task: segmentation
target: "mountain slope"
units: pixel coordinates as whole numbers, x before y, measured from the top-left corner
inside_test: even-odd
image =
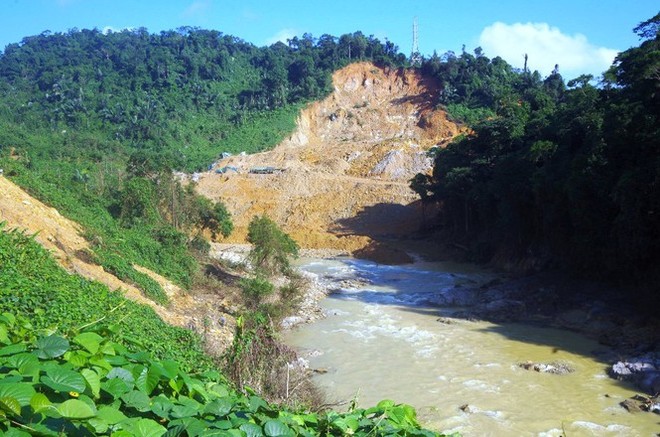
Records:
[[[210,171],[196,176],[199,192],[215,200],[222,200],[231,212],[235,223],[235,231],[231,241],[244,241],[247,225],[254,215],[267,214],[275,220],[304,248],[330,248],[354,251],[370,246],[375,238],[407,234],[421,224],[421,211],[416,204],[417,196],[408,186],[408,180],[418,173],[430,169],[431,161],[426,155],[430,147],[444,144],[459,133],[459,127],[447,119],[445,111],[433,107],[434,97],[439,90],[439,84],[411,70],[380,68],[368,62],[348,66],[333,75],[334,92],[324,100],[309,105],[298,118],[296,132],[272,151],[251,155],[230,156],[216,163]],[[273,167],[274,173],[256,174],[249,171],[267,170],[263,167]]]

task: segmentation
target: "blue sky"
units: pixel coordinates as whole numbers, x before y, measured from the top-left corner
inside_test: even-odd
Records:
[[[607,68],[618,51],[640,44],[632,30],[637,24],[655,15],[660,9],[657,0],[505,0],[380,0],[333,0],[327,1],[255,0],[1,0],[2,10],[0,17],[0,49],[25,37],[38,34],[46,30],[64,32],[72,28],[91,28],[120,30],[124,28],[145,27],[151,32],[173,29],[186,25],[218,30],[260,46],[308,32],[317,37],[325,33],[337,36],[358,30],[365,34],[392,41],[405,53],[409,53],[412,46],[412,23],[415,16],[418,20],[420,53],[430,56],[435,49],[440,54],[451,49],[459,54],[464,43],[469,52],[480,45],[489,57],[501,56],[516,67],[522,67],[524,53],[529,54],[529,66],[545,75],[549,74],[555,64],[559,64],[560,71],[567,80],[582,73],[598,74]]]

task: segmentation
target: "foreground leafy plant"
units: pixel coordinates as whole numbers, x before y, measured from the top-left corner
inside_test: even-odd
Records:
[[[69,339],[52,330],[35,330],[26,318],[3,313],[0,318],[0,430],[13,435],[101,435],[150,437],[163,435],[213,436],[379,435],[434,436],[439,434],[420,429],[412,407],[385,401],[370,409],[360,409],[345,413],[312,414],[282,410],[251,393],[244,395],[233,390],[218,372],[212,371],[194,374],[184,372],[178,362],[171,360],[154,360],[146,351],[130,352],[123,346],[110,340],[105,329],[84,330]]]

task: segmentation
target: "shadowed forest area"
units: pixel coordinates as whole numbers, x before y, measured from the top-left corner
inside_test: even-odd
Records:
[[[660,300],[660,128],[660,75],[660,14],[634,28],[642,44],[619,54],[612,66],[596,84],[592,76],[581,76],[565,82],[557,69],[544,79],[536,72],[515,72],[501,59],[488,59],[475,50],[475,56],[466,53],[455,59],[431,58],[422,67],[426,73],[442,77],[445,84],[441,100],[450,110],[471,121],[472,133],[455,139],[448,147],[435,151],[435,165],[432,175],[417,174],[411,184],[423,201],[442,204],[436,227],[468,248],[469,258],[478,261],[504,262],[514,260],[533,269],[560,268],[588,278],[602,279],[642,291],[631,293],[630,299],[639,301],[641,308],[657,313]],[[447,81],[446,76],[460,79]]]

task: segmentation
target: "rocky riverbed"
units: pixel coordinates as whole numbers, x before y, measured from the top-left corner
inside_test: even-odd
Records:
[[[452,289],[444,291],[433,298],[435,303],[443,306],[458,307],[451,317],[486,320],[493,322],[521,322],[572,330],[587,335],[610,349],[602,358],[613,363],[609,373],[615,378],[634,382],[645,393],[652,395],[660,393],[660,321],[651,317],[642,315],[615,290],[606,288],[597,284],[567,279],[545,274],[539,274],[517,278],[499,277],[481,284],[475,283],[460,284]]]
[[[612,363],[609,374],[612,378],[634,382],[645,395],[655,396],[660,390],[660,325],[658,321],[638,314],[615,290],[602,287],[597,284],[573,280],[547,274],[540,274],[518,277],[493,274],[484,280],[468,279],[456,281],[454,288],[440,290],[429,297],[427,303],[450,310],[437,320],[442,323],[453,323],[452,320],[483,320],[496,323],[509,322],[527,323],[570,330],[581,333],[593,338],[606,347],[593,353],[601,354],[600,359]],[[282,329],[290,329],[300,324],[313,322],[325,316],[319,305],[320,301],[338,288],[353,288],[365,284],[338,283],[310,273],[301,272],[305,282],[306,293],[297,313],[285,319],[282,324]],[[244,262],[250,245],[215,245],[216,257],[238,263]],[[562,373],[569,370],[556,363],[520,363],[521,367],[548,373]],[[300,254],[305,258],[330,258],[348,255],[339,250],[305,250]],[[651,400],[639,403],[640,410],[660,412],[653,397],[644,397]]]

